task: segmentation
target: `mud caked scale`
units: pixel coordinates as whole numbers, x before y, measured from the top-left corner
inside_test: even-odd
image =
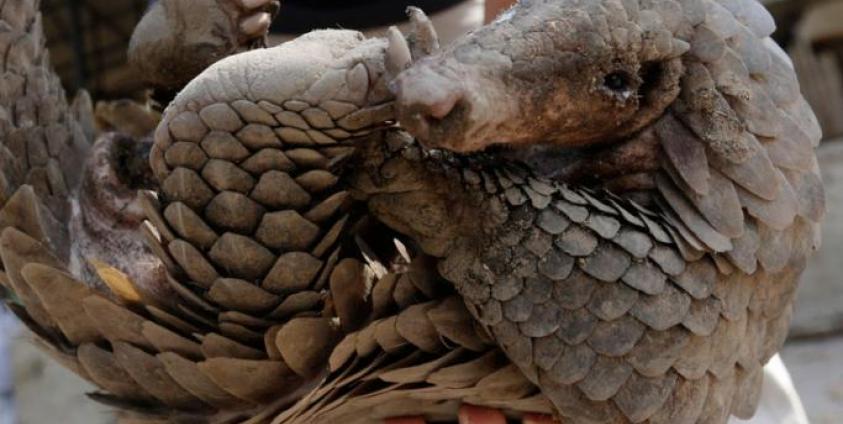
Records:
[[[413,32],[405,36],[393,29],[382,39],[342,30],[317,31],[280,46],[234,54],[193,75],[168,106],[151,142],[110,133],[95,141],[89,101],[83,94],[69,106],[45,51],[37,0],[0,2],[0,46],[4,52],[0,85],[0,292],[47,353],[102,390],[90,396],[115,407],[124,422],[369,423],[392,417],[419,415],[433,421],[454,421],[460,404],[494,407],[515,418],[531,413],[555,415],[570,423],[725,423],[730,416],[751,418],[758,404],[764,366],[785,340],[797,282],[811,252],[818,247],[825,200],[814,150],[822,133],[802,95],[789,59],[769,38],[775,26],[768,12],[754,0],[523,0],[493,23],[441,49],[427,17],[412,9]]]

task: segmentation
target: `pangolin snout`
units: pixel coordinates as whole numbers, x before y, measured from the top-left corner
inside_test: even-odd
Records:
[[[402,126],[423,142],[436,145],[437,133],[465,98],[465,92],[461,83],[456,79],[444,76],[434,71],[426,69],[415,70],[411,69],[396,80],[395,91],[397,98],[398,116]]]

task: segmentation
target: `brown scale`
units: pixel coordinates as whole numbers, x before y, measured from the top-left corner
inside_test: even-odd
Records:
[[[358,34],[341,31],[314,33],[270,53],[250,52],[222,61],[190,83],[169,107],[156,133],[150,161],[161,190],[85,209],[83,217],[127,200],[128,212],[149,220],[126,234],[125,250],[111,249],[112,268],[97,269],[111,291],[100,291],[83,284],[78,267],[92,246],[68,246],[69,199],[92,132],[84,97],[71,109],[45,65],[34,1],[4,4],[0,16],[15,36],[0,38],[7,50],[0,115],[1,146],[0,279],[13,307],[50,355],[106,392],[91,396],[118,408],[126,422],[368,423],[391,417],[420,414],[432,420],[451,421],[462,402],[498,408],[514,419],[528,412],[556,413],[574,422],[725,422],[730,415],[748,417],[755,411],[764,363],[778,350],[786,334],[796,282],[813,244],[824,201],[812,149],[821,136],[785,59],[759,41],[772,31],[772,20],[756,3],[747,1],[667,0],[646,4],[605,0],[563,16],[568,24],[627,29],[606,36],[617,47],[649,30],[638,54],[645,60],[670,62],[639,78],[593,78],[593,72],[555,73],[542,84],[500,86],[501,80],[478,78],[464,62],[501,55],[473,55],[470,48],[447,50],[417,63],[403,75],[395,104],[385,82],[436,47],[427,19],[412,10],[416,28],[409,40],[392,30],[384,40],[363,40]],[[576,39],[589,31],[560,32],[560,43],[536,46],[520,35],[532,25],[576,5],[564,2],[524,2],[513,16],[471,36],[476,38],[508,36],[513,78],[533,77],[564,63],[541,56],[543,49],[596,43],[597,38]],[[497,130],[495,141],[532,142],[528,135],[578,150],[600,140],[598,160],[582,160],[556,177],[594,184],[593,188],[551,181],[534,161],[494,151],[467,157],[425,148],[398,130],[381,130],[396,118],[426,144],[461,151],[484,147],[483,130]],[[574,127],[542,115],[567,104],[548,101],[554,84],[579,80],[641,83],[642,96],[618,97],[567,110],[588,121]],[[482,111],[469,96],[452,103],[455,113],[420,121],[411,84],[418,83],[427,100],[452,102],[453,77],[467,85],[483,82],[482,95],[507,94],[491,100],[505,117],[507,100],[535,108],[492,124],[471,114]],[[148,281],[135,265],[151,258],[139,241],[146,240],[161,273]],[[458,74],[424,74],[459,52]],[[607,95],[601,87],[568,99],[572,104]],[[497,48],[501,43],[472,43],[471,48]],[[518,97],[530,89],[542,90],[541,97]],[[505,60],[482,67],[488,76]],[[620,65],[637,59],[627,48]],[[592,59],[600,61],[609,53],[597,48]],[[527,50],[536,57],[517,60]]]

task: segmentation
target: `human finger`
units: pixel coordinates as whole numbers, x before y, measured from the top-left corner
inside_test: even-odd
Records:
[[[460,408],[459,415],[459,424],[506,424],[506,418],[500,410],[470,405],[464,405]]]

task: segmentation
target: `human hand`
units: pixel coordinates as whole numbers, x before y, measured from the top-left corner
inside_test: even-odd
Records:
[[[495,20],[500,13],[509,8],[517,2],[517,0],[485,0],[485,22],[489,23]]]
[[[243,43],[263,37],[267,33],[273,17],[272,15],[278,8],[279,4],[278,0],[231,0],[237,7],[235,10],[236,15],[239,22],[240,38]]]

